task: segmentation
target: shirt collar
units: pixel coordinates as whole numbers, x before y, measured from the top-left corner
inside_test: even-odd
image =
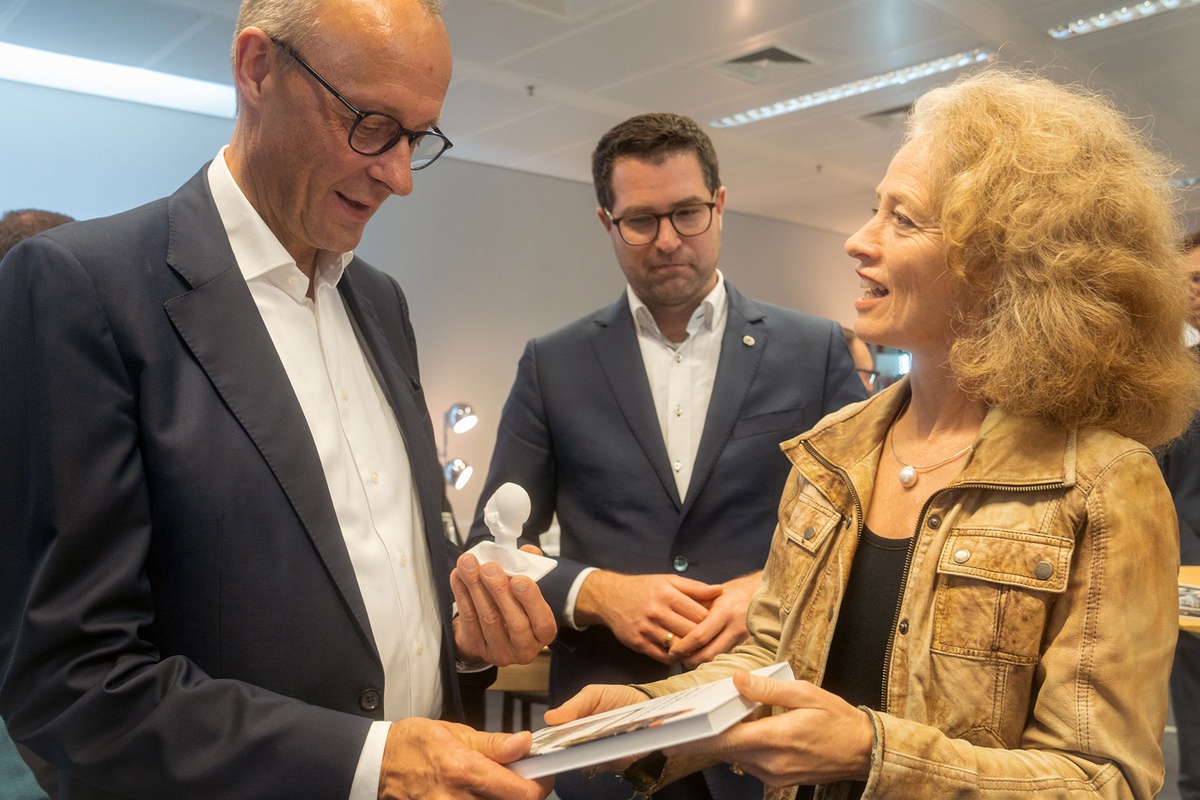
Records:
[[[715,286],[702,300],[690,318],[686,330],[689,338],[702,329],[711,331],[719,328],[727,313],[727,301],[723,275],[719,269],[715,272],[717,279]],[[631,286],[627,284],[627,297],[636,327],[643,333],[667,342],[646,304],[636,295]]]
[[[295,261],[261,217],[233,178],[225,159],[228,146],[224,146],[210,164],[207,175],[210,189],[238,265],[247,281],[262,277],[284,288],[287,277],[301,273]],[[336,285],[340,280],[346,266],[353,257],[353,251],[339,254],[321,250],[317,258],[318,284],[329,283]]]

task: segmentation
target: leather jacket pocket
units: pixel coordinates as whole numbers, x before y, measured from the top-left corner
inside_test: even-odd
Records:
[[[932,650],[956,656],[1028,665],[1035,663],[1039,657],[1045,626],[1055,596],[1065,591],[1074,543],[1072,539],[1028,532],[986,528],[952,529],[939,556]]]
[[[771,576],[775,586],[780,587],[783,613],[789,612],[795,603],[800,587],[807,585],[807,579],[828,539],[841,529],[843,516],[835,509],[810,485],[805,483],[792,501],[791,507],[781,527],[782,547],[773,548],[772,557],[768,567],[775,573]]]

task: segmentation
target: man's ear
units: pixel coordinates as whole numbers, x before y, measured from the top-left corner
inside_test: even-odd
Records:
[[[238,94],[246,102],[254,106],[260,106],[265,82],[272,69],[271,52],[273,45],[267,34],[259,28],[247,27],[240,32],[235,42],[233,72]]]
[[[607,232],[611,231],[612,224],[611,220],[603,208],[597,206],[596,212],[599,219]]]

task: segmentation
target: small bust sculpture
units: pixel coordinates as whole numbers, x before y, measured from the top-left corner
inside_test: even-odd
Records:
[[[518,548],[518,542],[525,522],[530,516],[531,504],[528,494],[523,487],[510,482],[500,486],[484,506],[484,520],[495,541],[491,542],[481,542],[470,550],[481,563],[494,562],[500,565],[509,576],[524,575],[536,581],[556,566],[556,562],[552,559],[523,551]]]
[[[485,505],[484,516],[485,522],[495,541],[502,548],[509,551],[517,551],[518,547],[517,542],[522,532],[523,526],[531,512],[531,503],[527,492],[519,485],[509,482],[500,486]]]

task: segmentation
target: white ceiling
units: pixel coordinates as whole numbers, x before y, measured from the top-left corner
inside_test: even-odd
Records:
[[[590,183],[589,153],[602,132],[635,113],[662,110],[688,114],[702,123],[752,107],[982,46],[998,50],[1003,61],[1047,68],[1055,79],[1084,81],[1113,95],[1120,105],[1144,120],[1187,177],[1200,175],[1200,7],[1195,6],[1065,42],[1055,42],[1044,31],[1061,23],[1114,8],[1114,0],[579,0],[446,0],[445,20],[455,54],[455,76],[443,111],[442,128],[456,144],[450,157]],[[899,138],[897,126],[868,117],[904,107],[943,75],[733,129],[712,129],[732,210],[843,233],[855,230],[874,201],[874,189]],[[228,48],[239,0],[0,0],[0,41],[229,83]],[[812,63],[769,67],[755,85],[716,71],[718,64],[773,44]],[[1200,190],[1189,190],[1185,199],[1193,226],[1200,221]]]

